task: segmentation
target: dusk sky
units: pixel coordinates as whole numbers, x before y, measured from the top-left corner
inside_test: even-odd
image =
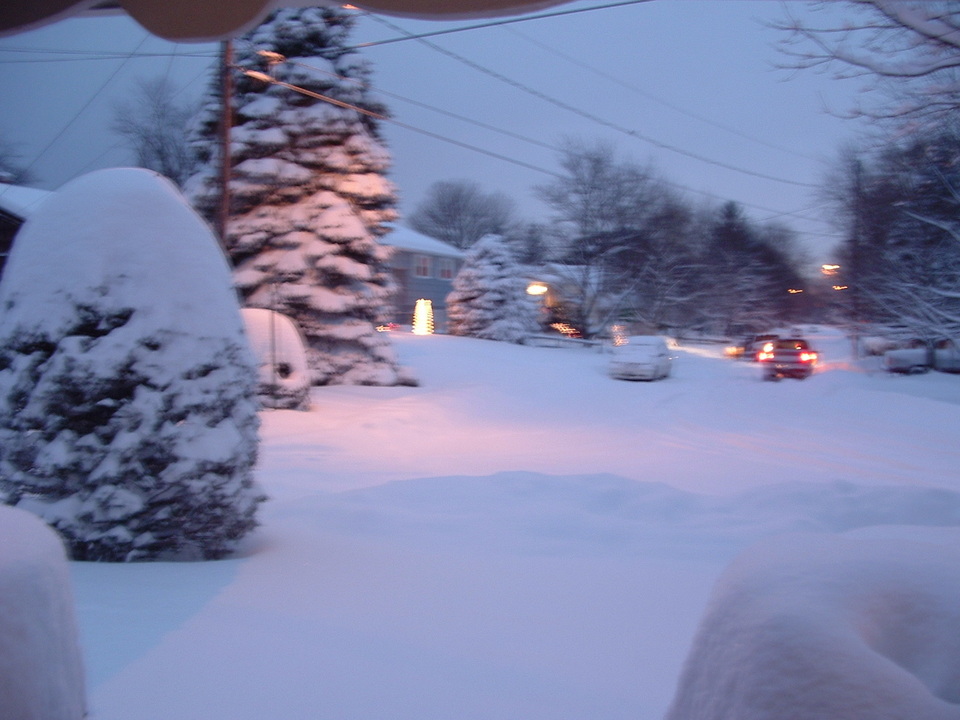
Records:
[[[623,157],[650,164],[696,202],[738,201],[755,220],[778,219],[798,230],[815,263],[826,262],[838,238],[816,189],[844,143],[858,139],[864,127],[827,112],[847,110],[860,86],[809,71],[797,73],[775,68],[783,59],[775,46],[781,34],[765,24],[808,9],[804,2],[656,0],[607,8],[600,3],[571,3],[530,14],[525,21],[413,40],[374,44],[360,51],[374,66],[373,82],[399,125],[386,124],[384,132],[395,162],[391,176],[399,189],[402,214],[410,214],[434,181],[456,179],[475,180],[484,191],[500,191],[513,198],[523,219],[546,221],[549,215],[532,190],[558,172],[558,149],[564,138],[610,141]],[[21,164],[29,166],[38,186],[52,189],[77,175],[101,167],[131,164],[132,155],[109,129],[114,106],[140,79],[167,76],[183,89],[183,98],[197,98],[205,91],[218,49],[214,44],[173,44],[150,35],[127,17],[65,20],[39,30],[0,39],[0,96],[5,98],[0,115],[0,139],[16,148]],[[356,46],[490,21],[441,22],[363,16],[353,34]],[[473,145],[486,154],[453,143]]]

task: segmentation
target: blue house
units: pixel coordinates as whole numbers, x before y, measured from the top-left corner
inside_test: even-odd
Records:
[[[396,291],[393,302],[395,313],[394,321],[404,326],[411,323],[417,299],[429,299],[433,304],[435,329],[440,332],[446,332],[446,312],[445,299],[452,289],[452,282],[463,262],[464,252],[451,245],[398,225],[390,225],[391,231],[380,239],[381,244],[395,249],[388,263],[396,284]]]

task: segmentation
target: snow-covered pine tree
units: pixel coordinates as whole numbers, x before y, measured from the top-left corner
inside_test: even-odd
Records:
[[[218,559],[235,548],[237,541],[256,526],[255,511],[262,499],[251,476],[257,453],[256,372],[244,334],[228,264],[209,229],[168,180],[146,169],[100,170],[72,181],[45,200],[19,233],[0,286],[0,501],[38,514],[61,533],[74,560]]]
[[[395,187],[384,177],[391,160],[378,134],[376,119],[354,109],[338,106],[285,87],[238,74],[235,81],[231,134],[231,167],[229,219],[225,243],[234,265],[234,277],[245,306],[273,309],[294,318],[305,335],[314,383],[394,385],[408,381],[399,367],[388,336],[375,328],[388,318],[393,282],[385,266],[390,250],[377,242],[385,231],[383,223],[395,219]],[[279,81],[381,114],[386,110],[367,95],[368,65],[345,45],[354,20],[353,11],[332,7],[277,10],[265,23],[234,43],[236,66],[269,73]],[[219,203],[217,135],[220,95],[215,89],[197,124],[195,146],[204,165],[185,190],[201,213],[213,220]],[[286,61],[267,65],[262,51],[282,55]]]
[[[516,262],[506,241],[500,235],[485,235],[468,250],[463,265],[453,281],[453,289],[446,299],[448,319],[448,329],[451,334],[518,343],[539,329],[537,306],[526,295],[526,281],[520,265]]]

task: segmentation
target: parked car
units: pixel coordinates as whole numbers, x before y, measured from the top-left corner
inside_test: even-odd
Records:
[[[886,351],[883,356],[885,368],[891,372],[906,374],[918,374],[934,369],[944,372],[960,373],[960,351],[955,343],[949,340],[942,340],[933,344],[927,344],[920,341],[913,342],[911,347],[904,347]]]
[[[661,336],[630,336],[625,338],[622,344],[613,348],[612,358],[609,363],[609,375],[615,379],[632,380],[654,380],[669,377],[672,364],[672,358],[665,338]]]
[[[809,343],[804,338],[781,338],[767,342],[756,355],[763,368],[763,380],[778,380],[783,377],[793,377],[799,379],[804,379],[810,376],[818,359],[818,353],[810,347]]]
[[[736,359],[745,359],[756,362],[758,353],[765,344],[771,341],[778,339],[780,335],[767,333],[767,334],[748,335],[741,343],[725,348],[725,354]]]

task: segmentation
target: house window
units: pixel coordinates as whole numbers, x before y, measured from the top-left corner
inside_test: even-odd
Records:
[[[454,276],[454,261],[449,258],[441,258],[439,261],[439,278],[446,280],[451,280]]]
[[[416,277],[427,278],[431,277],[431,268],[430,257],[425,255],[416,255],[414,258],[414,271]]]

